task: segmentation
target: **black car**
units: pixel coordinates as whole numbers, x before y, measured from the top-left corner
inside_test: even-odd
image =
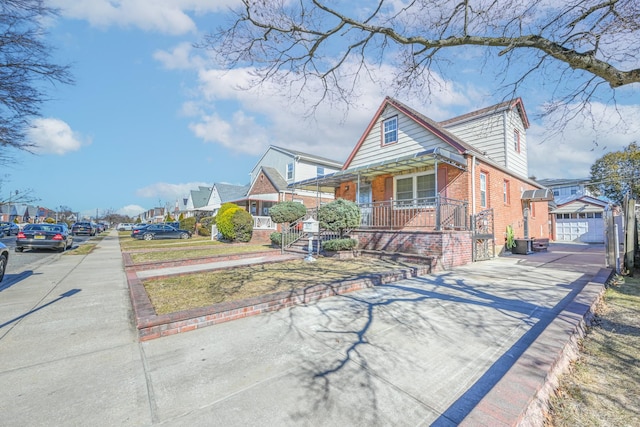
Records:
[[[9,256],[9,252],[6,246],[1,242],[0,243],[0,282],[2,282],[6,269],[8,261]]]
[[[97,232],[97,229],[94,223],[90,222],[76,222],[72,227],[71,231],[74,236],[82,234],[90,235],[91,236],[95,236]]]
[[[160,239],[187,239],[191,237],[191,231],[180,229],[164,224],[151,224],[144,227],[132,231],[131,237],[139,239],[149,240]]]
[[[46,224],[28,224],[20,231],[16,237],[16,243],[15,252],[22,252],[25,248],[30,249],[51,249],[63,251],[71,247],[73,243],[73,238],[65,224]]]
[[[18,234],[19,230],[20,229],[18,225],[12,222],[6,222],[2,221],[1,223],[0,221],[0,235],[4,234],[5,236],[16,235]]]

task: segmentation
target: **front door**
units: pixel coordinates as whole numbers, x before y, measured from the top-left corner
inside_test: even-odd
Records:
[[[360,184],[358,198],[358,203],[360,206],[362,216],[361,221],[361,225],[366,226],[371,226],[372,205],[372,201],[371,184]]]

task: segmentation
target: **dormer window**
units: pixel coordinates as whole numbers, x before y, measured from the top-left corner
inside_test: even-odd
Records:
[[[395,143],[398,139],[398,135],[397,116],[392,117],[383,121],[383,131],[382,146],[387,145]]]

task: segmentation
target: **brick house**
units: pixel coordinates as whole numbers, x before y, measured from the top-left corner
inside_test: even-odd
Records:
[[[518,98],[441,122],[436,122],[397,100],[387,96],[378,109],[340,171],[290,184],[289,187],[326,192],[333,191],[336,197],[354,201],[359,204],[362,212],[361,226],[350,234],[360,241],[360,247],[365,249],[415,253],[434,256],[437,268],[446,268],[494,255],[504,249],[506,227],[511,224],[517,237],[549,238],[548,203],[552,195],[528,176],[526,133],[529,123],[522,101]]]

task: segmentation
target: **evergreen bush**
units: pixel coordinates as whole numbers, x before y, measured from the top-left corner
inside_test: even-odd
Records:
[[[340,239],[342,238],[345,230],[356,228],[360,225],[361,217],[360,208],[353,202],[342,199],[338,199],[320,207],[318,211],[318,217],[320,228],[339,232]]]
[[[272,220],[276,223],[290,223],[295,221],[304,216],[307,212],[306,208],[303,204],[296,202],[288,201],[278,203],[270,208],[269,214]]]
[[[322,243],[322,249],[329,251],[341,251],[352,250],[356,248],[358,243],[357,239],[347,238],[340,239],[334,239],[326,241]]]
[[[231,218],[231,221],[234,227],[234,231],[236,236],[235,240],[242,242],[248,242],[252,239],[253,225],[254,221],[250,213],[243,209],[239,208],[238,210],[232,211],[234,212]]]

